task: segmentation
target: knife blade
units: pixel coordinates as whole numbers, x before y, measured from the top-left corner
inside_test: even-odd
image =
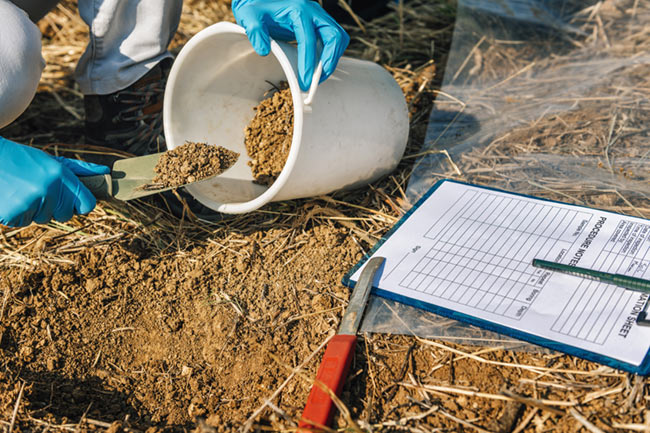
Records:
[[[336,335],[329,341],[317,373],[316,381],[328,388],[337,396],[341,393],[353,357],[357,339],[356,335],[376,276],[385,261],[384,257],[373,257],[366,264],[356,284]],[[298,433],[307,433],[324,426],[329,426],[336,407],[329,394],[316,383],[311,388],[298,428]]]

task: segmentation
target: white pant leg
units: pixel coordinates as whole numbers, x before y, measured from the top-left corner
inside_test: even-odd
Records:
[[[183,0],[78,0],[79,13],[90,29],[90,40],[87,49],[79,61],[75,76],[83,94],[109,94],[128,87],[144,75],[162,59],[171,56],[167,48],[176,31],[180,18]]]
[[[13,121],[25,110],[34,97],[45,63],[41,54],[41,32],[24,11],[7,0],[0,0],[0,15],[2,24],[0,26],[0,127],[4,127]]]

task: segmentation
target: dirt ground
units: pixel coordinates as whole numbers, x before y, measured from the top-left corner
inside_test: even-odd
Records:
[[[396,37],[397,33],[385,34],[389,22],[400,23],[398,10],[364,31],[352,29],[351,54],[385,63],[404,90],[411,114],[411,135],[405,157],[394,173],[366,188],[319,197],[271,204],[251,214],[226,217],[218,224],[176,219],[154,200],[100,203],[92,214],[67,222],[0,231],[0,427],[7,432],[85,431],[136,432],[294,431],[326,343],[336,329],[350,293],[340,279],[410,206],[404,191],[424,137],[429,113],[438,88],[454,22],[454,4],[416,1],[402,16],[401,27],[414,29],[414,38],[405,41],[418,54],[406,59],[391,46],[378,52],[376,42]],[[563,354],[504,350],[496,345],[462,345],[440,340],[382,334],[362,335],[342,400],[345,406],[334,422],[343,431],[589,432],[650,431],[649,390],[646,379]],[[8,138],[82,156],[93,149],[81,145],[83,103],[69,75],[84,46],[83,29],[72,2],[66,2],[43,22],[45,59],[50,63],[35,101],[18,122],[0,132]],[[470,152],[454,162],[463,179],[517,188],[532,178],[518,166],[512,171],[512,159],[532,156],[541,147],[546,153],[590,155],[608,146],[598,138],[609,131],[608,102],[580,106],[569,116],[547,116],[497,139],[488,148]],[[646,198],[579,188],[574,185],[555,190],[588,204],[600,199],[600,207],[650,217],[650,206]],[[221,19],[232,19],[226,3],[187,2],[175,47],[201,28]],[[647,135],[646,117],[631,118],[629,113],[649,113],[631,106],[619,120],[622,144],[633,129]],[[636,70],[635,95],[648,99],[648,70]],[[431,44],[434,39],[437,46],[433,55],[420,57]],[[422,43],[417,40],[424,28],[434,31]],[[634,152],[633,143],[615,151]],[[642,173],[631,173],[635,180],[646,181]],[[566,143],[587,143],[577,150]],[[539,195],[554,196],[543,188]]]

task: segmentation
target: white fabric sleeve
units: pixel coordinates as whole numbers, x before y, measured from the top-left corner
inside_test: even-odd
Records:
[[[45,63],[41,54],[41,34],[37,26],[32,22],[24,11],[7,0],[0,0],[0,16],[2,20],[0,27],[0,128],[6,126],[17,118],[28,106],[35,94]]]

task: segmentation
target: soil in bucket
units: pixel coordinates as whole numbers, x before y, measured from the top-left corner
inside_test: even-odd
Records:
[[[254,181],[259,184],[270,186],[277,178],[285,165],[290,149],[292,140],[294,119],[292,98],[288,83],[283,82],[268,93],[266,98],[255,107],[255,115],[245,130],[245,146],[248,154],[251,159],[248,164],[251,168]]]
[[[238,153],[220,146],[210,145],[206,143],[186,141],[183,145],[164,153],[160,158],[154,169],[156,175],[150,184],[144,188],[159,188],[174,187],[201,180],[218,175],[234,165],[239,157]]]

